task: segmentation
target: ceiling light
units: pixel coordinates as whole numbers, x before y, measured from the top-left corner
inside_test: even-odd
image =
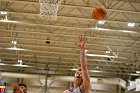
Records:
[[[110,51],[106,51],[106,54],[110,54]]]
[[[0,20],[0,22],[7,22],[16,23],[18,21],[6,20],[5,19],[3,20],[4,19]]]
[[[1,11],[0,14],[4,15],[5,14],[6,16],[7,12]]]
[[[102,57],[106,57],[109,58],[107,57],[112,58],[118,58],[118,56],[113,56],[105,55],[93,54],[87,54],[85,55],[89,56]]]
[[[88,70],[91,72],[102,72],[104,71],[94,70]]]
[[[25,50],[27,49],[25,49],[13,47],[10,48],[6,48],[6,49],[11,50],[22,50],[20,51]]]
[[[0,22],[16,22],[18,21],[13,21],[8,19],[7,15],[6,14],[5,18],[0,20]]]
[[[100,67],[97,66],[96,68],[98,69]]]
[[[128,23],[129,28],[130,27],[134,27],[135,25],[135,23]]]
[[[16,64],[12,66],[23,67],[33,67],[31,66],[19,64]]]
[[[106,20],[101,20],[97,22],[99,23],[97,24],[105,24]]]
[[[16,45],[17,43],[17,41],[13,40],[11,43]]]
[[[112,56],[108,55],[104,55],[94,54],[90,54],[86,53],[88,50],[85,50],[86,55],[86,56],[90,56],[101,57],[114,58],[118,58],[118,57],[114,52],[114,55]]]
[[[120,30],[110,29],[104,28],[100,28],[96,26],[95,28],[91,28],[89,29],[94,30],[107,31],[111,31],[118,32],[131,33],[137,33],[137,32],[126,30]]]
[[[20,60],[18,60],[19,63],[23,63],[22,62],[21,58]]]
[[[77,71],[77,69],[74,68],[72,69],[69,70],[76,71]]]
[[[137,74],[140,74],[140,71],[136,71]]]
[[[139,74],[130,73],[130,75],[137,76],[139,76]]]
[[[8,64],[0,63],[0,65],[6,65]]]

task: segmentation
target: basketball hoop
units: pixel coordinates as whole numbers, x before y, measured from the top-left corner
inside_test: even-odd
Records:
[[[58,9],[62,1],[63,0],[39,0],[40,6],[40,16],[48,20],[57,20],[57,15]]]

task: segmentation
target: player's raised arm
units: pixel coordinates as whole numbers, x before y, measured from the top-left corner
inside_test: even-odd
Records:
[[[86,40],[85,36],[80,36],[79,39],[79,43],[77,43],[78,48],[79,46],[80,52],[80,59],[81,69],[82,77],[83,81],[81,87],[84,92],[85,93],[91,93],[91,89],[90,78],[88,71],[87,65],[87,61],[85,53],[85,46]]]
[[[85,36],[80,36],[79,39],[79,43],[76,43],[76,44],[80,50],[80,61],[81,67],[78,69],[77,70],[75,73],[74,78],[73,86],[69,89],[64,91],[63,93],[91,93],[91,89],[90,78],[87,67],[87,61],[85,53],[85,46],[86,40]]]

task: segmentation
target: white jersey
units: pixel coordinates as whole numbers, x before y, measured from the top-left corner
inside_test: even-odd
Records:
[[[81,87],[78,87],[76,88],[71,91],[69,89],[69,93],[82,93],[81,89],[79,88]]]

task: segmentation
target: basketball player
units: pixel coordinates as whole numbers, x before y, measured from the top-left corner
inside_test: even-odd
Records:
[[[21,83],[19,84],[14,84],[13,87],[13,93],[27,93],[27,88],[25,84]]]
[[[80,50],[80,62],[81,66],[80,69],[77,70],[74,77],[74,84],[72,88],[68,90],[66,90],[62,93],[91,93],[91,89],[90,78],[87,67],[87,61],[85,53],[85,44],[86,40],[85,36],[80,36],[79,38],[80,42],[76,44]]]

